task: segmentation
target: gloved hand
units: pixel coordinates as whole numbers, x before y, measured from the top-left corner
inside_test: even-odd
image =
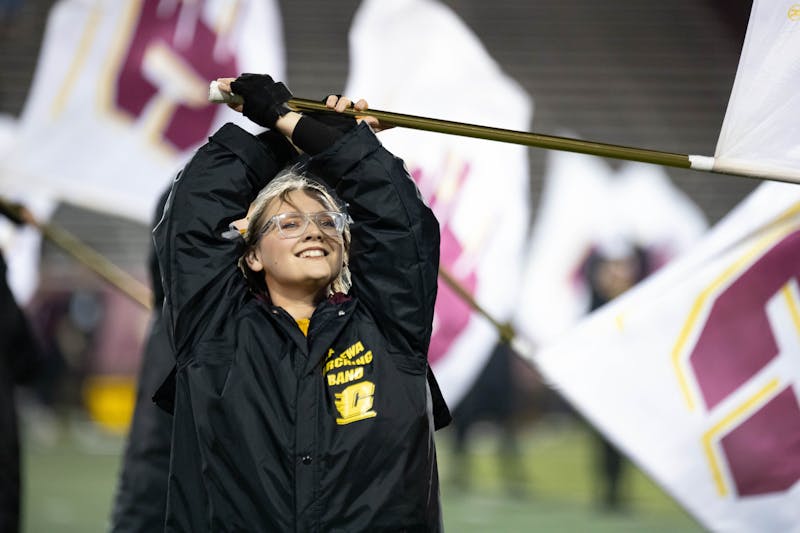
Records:
[[[289,108],[285,105],[288,100],[292,98],[292,94],[283,83],[274,81],[269,75],[244,73],[231,83],[232,92],[243,97],[244,101],[242,112],[248,118],[257,124],[267,128],[273,128],[278,118],[288,112]]]

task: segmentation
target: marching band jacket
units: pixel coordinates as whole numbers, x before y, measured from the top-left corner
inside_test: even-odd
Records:
[[[439,234],[437,221],[420,197],[401,160],[386,151],[365,123],[353,128],[323,152],[309,159],[309,167],[335,189],[353,219],[350,261],[353,283],[349,296],[338,294],[320,304],[311,318],[307,338],[287,312],[252,294],[236,264],[245,247],[242,240],[222,237],[230,222],[241,217],[258,192],[283,164],[274,149],[233,124],[224,125],[195,155],[175,181],[164,217],[154,233],[166,296],[164,315],[176,356],[173,436],[166,523],[166,531],[295,531],[299,532],[370,531],[438,531],[442,530],[434,437],[434,406],[449,416],[434,380],[429,383],[427,357],[437,285]]]

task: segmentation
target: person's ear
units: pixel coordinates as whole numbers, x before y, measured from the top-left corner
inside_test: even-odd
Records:
[[[264,270],[264,266],[257,254],[255,249],[250,249],[245,255],[245,261],[247,265],[252,271],[257,272]]]

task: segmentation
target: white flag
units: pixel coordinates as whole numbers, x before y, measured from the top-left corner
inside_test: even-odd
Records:
[[[800,252],[800,186],[771,183],[762,185],[682,258],[588,318],[565,337],[537,354],[536,361],[546,378],[590,420],[693,514],[704,526],[714,531],[800,531]],[[763,175],[800,176],[800,148],[798,132],[800,104],[796,89],[800,80],[797,52],[800,48],[800,10],[794,2],[755,0],[744,49],[716,153],[715,170]]]
[[[546,378],[601,430],[670,493],[707,528],[716,531],[800,531],[800,241],[800,186],[771,183],[762,185],[689,252],[645,282],[584,321],[565,338],[540,352],[535,360]]]
[[[800,4],[795,0],[754,0],[746,36],[733,89],[715,153],[714,169],[721,171],[746,171],[758,175],[784,175],[800,179],[800,66]]]
[[[48,188],[55,197],[75,204],[149,223],[158,197],[194,148],[205,141],[210,133],[226,121],[239,121],[248,129],[251,123],[225,107],[207,103],[209,80],[246,71],[269,73],[284,78],[284,57],[280,19],[274,2],[261,0],[172,2],[158,0],[96,1],[62,0],[51,11],[33,85],[18,128],[15,146],[3,160],[0,175],[7,189],[24,189],[33,184]]]
[[[0,218],[0,248],[7,264],[6,280],[13,295],[19,305],[26,305],[32,300],[39,283],[39,268],[42,237],[38,230],[29,226],[17,226],[4,218]],[[57,205],[46,193],[33,189],[22,195],[18,192],[4,193],[0,189],[0,194],[5,199],[23,205],[38,220],[48,220]]]
[[[33,297],[39,282],[39,267],[41,236],[38,230],[28,226],[17,226],[0,215],[0,253],[2,253],[7,266],[6,281],[18,304],[27,305]],[[26,207],[37,220],[47,220],[55,208],[55,201],[44,191],[29,187],[24,190],[7,189],[7,180],[0,178],[0,197],[7,201],[18,203]],[[0,120],[0,161],[6,157],[18,130],[18,121],[11,116],[1,115]]]
[[[548,169],[526,261],[524,280],[520,288],[524,304],[519,306],[515,321],[518,332],[535,345],[545,345],[565,332],[590,310],[590,288],[583,272],[588,257],[597,251],[603,255],[618,253],[613,249],[639,247],[647,256],[650,271],[655,270],[687,249],[703,234],[707,226],[701,211],[687,196],[674,186],[662,168],[639,163],[626,163],[615,171],[600,158],[567,152],[551,151],[548,155]]]
[[[493,61],[477,38],[451,10],[434,0],[364,1],[358,10],[350,34],[351,70],[345,94],[367,98],[373,108],[526,131],[529,127],[533,104],[525,92]],[[405,160],[420,189],[439,219],[442,239],[441,262],[491,315],[501,321],[508,320],[517,303],[519,271],[528,225],[528,161],[525,147],[398,128],[381,134],[382,143]],[[499,336],[489,322],[477,315],[446,285],[440,282],[429,358],[448,402],[455,407],[480,372]]]

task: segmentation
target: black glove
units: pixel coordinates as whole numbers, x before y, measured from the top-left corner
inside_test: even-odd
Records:
[[[231,83],[231,89],[233,93],[242,96],[244,101],[243,108],[243,114],[253,122],[267,128],[273,128],[278,118],[288,112],[289,108],[285,105],[288,100],[292,98],[292,94],[283,83],[274,81],[269,75],[244,73]]]

